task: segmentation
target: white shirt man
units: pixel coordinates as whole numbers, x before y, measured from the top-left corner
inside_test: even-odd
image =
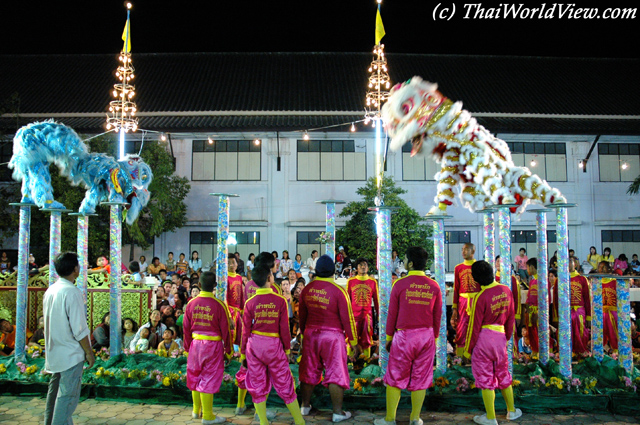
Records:
[[[73,283],[80,273],[76,253],[63,253],[56,256],[55,267],[61,277],[51,286],[47,290],[43,299],[44,330],[47,352],[45,359],[45,370],[53,375],[50,381],[45,411],[45,425],[64,423],[72,423],[71,417],[79,401],[82,373],[85,360],[89,363],[89,367],[93,366],[95,360],[89,339],[90,331],[87,325],[84,300],[81,292]]]

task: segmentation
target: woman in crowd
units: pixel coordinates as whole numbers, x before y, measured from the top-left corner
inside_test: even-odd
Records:
[[[276,274],[273,276],[280,279],[282,276],[280,269],[280,260],[278,257],[278,252],[276,251],[272,251],[272,255],[274,256],[275,263],[274,268],[275,266]]]
[[[281,274],[283,277],[287,276],[289,270],[293,268],[293,262],[289,256],[288,250],[284,250],[283,253],[283,257],[280,263],[279,267]]]
[[[605,247],[603,251],[603,255],[602,256],[601,261],[605,261],[609,263],[610,267],[612,268],[614,267],[615,259],[613,255],[611,253],[611,248],[607,247]]]
[[[250,281],[251,279],[251,272],[253,269],[255,265],[255,255],[254,253],[250,253],[246,264],[247,272],[247,276]]]
[[[189,270],[191,274],[196,273],[199,275],[200,272],[201,274],[202,266],[202,261],[199,257],[199,255],[198,251],[192,251],[192,256],[189,262]]]
[[[146,262],[146,257],[143,255],[139,257],[140,273],[144,275],[147,271],[148,265]]]
[[[302,276],[301,272],[302,264],[302,259],[301,254],[297,253],[295,257],[295,261],[293,263],[293,268],[296,274],[297,278],[303,277]]]
[[[621,253],[618,258],[614,261],[613,272],[619,275],[623,275],[625,271],[628,267],[628,259],[624,253]]]
[[[162,339],[162,336],[167,327],[161,322],[162,317],[160,310],[155,309],[149,313],[149,321],[141,326],[138,330],[136,334],[131,342],[130,347],[131,350],[135,350],[137,342],[140,338],[141,333],[142,329],[149,329],[149,348],[156,349],[159,343]]]
[[[587,257],[587,261],[591,266],[593,270],[597,270],[597,269],[602,257],[598,254],[595,246],[591,246],[590,249],[589,255]]]

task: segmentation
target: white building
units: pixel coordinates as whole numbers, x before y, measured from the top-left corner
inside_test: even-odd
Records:
[[[288,250],[292,257],[299,252],[305,260],[313,249],[324,250],[315,238],[325,228],[325,208],[315,201],[327,199],[360,200],[355,192],[374,174],[374,131],[359,124],[355,132],[350,132],[351,123],[361,119],[370,54],[337,53],[235,54],[134,55],[141,128],[170,133],[170,150],[176,159],[176,173],[192,180],[188,203],[188,225],[174,233],[162,234],[146,254],[164,259],[170,250],[176,254],[198,250],[205,263],[215,258],[218,199],[208,195],[214,192],[239,194],[231,200],[230,231],[235,233],[239,245],[229,249],[239,251],[245,260],[250,252]],[[570,247],[582,261],[593,244],[600,254],[607,245],[615,255],[640,253],[640,219],[630,221],[629,217],[640,216],[640,197],[625,194],[628,186],[640,173],[640,93],[636,81],[640,68],[639,60],[571,59],[413,55],[388,55],[391,81],[403,81],[416,74],[439,81],[442,93],[455,100],[462,100],[479,122],[510,144],[515,164],[526,166],[563,192],[569,202],[579,205],[569,210]],[[21,110],[3,114],[0,126],[6,134],[26,123],[52,117],[84,133],[101,133],[116,61],[109,55],[66,56],[48,55],[44,56],[7,56],[0,63],[0,75],[11,76],[0,83],[0,100],[18,92]],[[435,202],[437,165],[430,160],[410,158],[408,152],[390,152],[386,173],[408,192],[404,197],[408,204],[424,215]],[[458,206],[447,210],[454,218],[446,222],[448,271],[461,260],[461,244],[469,241],[477,246],[477,259],[482,257],[482,217]],[[523,246],[531,257],[536,256],[535,214],[525,213],[511,225],[513,256]],[[555,249],[555,218],[548,214],[550,257]],[[69,59],[77,65],[64,80],[56,71],[66,65]],[[8,161],[11,153],[5,142],[0,163]],[[19,67],[30,67],[31,73],[20,74]],[[304,130],[309,130],[310,141],[302,140]],[[343,225],[346,219],[336,218],[337,226]]]

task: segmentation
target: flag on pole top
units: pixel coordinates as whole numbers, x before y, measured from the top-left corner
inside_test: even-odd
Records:
[[[380,44],[381,39],[385,36],[385,32],[380,12],[380,8],[378,5],[378,8],[376,18],[375,39],[375,43],[376,45]]]
[[[131,45],[130,24],[130,20],[128,16],[126,23],[124,30],[123,29],[122,40],[124,41],[123,50],[124,53],[130,53],[131,51]]]

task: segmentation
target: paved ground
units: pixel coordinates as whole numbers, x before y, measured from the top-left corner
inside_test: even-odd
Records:
[[[87,399],[79,404],[74,416],[74,424],[138,425],[199,424],[200,420],[191,420],[191,409],[187,406],[169,406],[106,401]],[[43,423],[44,398],[1,396],[0,401],[0,425],[34,425]],[[560,423],[567,425],[594,424],[616,425],[640,423],[640,405],[637,417],[624,417],[606,413],[600,414],[546,415],[537,414],[525,415],[513,424],[526,425]],[[476,413],[435,413],[423,412],[422,417],[426,425],[473,424],[472,418]],[[235,416],[233,408],[214,408],[215,413],[227,418],[227,424],[247,425],[259,423],[252,422],[254,411],[249,409],[245,415]],[[383,412],[354,411],[354,419],[342,423],[346,425],[361,425],[373,422],[374,417],[382,416]],[[327,425],[331,423],[330,411],[311,411],[316,414],[306,418],[307,423]],[[285,408],[276,408],[278,416],[272,425],[293,424],[292,419]],[[397,419],[399,425],[408,424],[409,410],[399,410]],[[510,423],[500,414],[497,419],[501,423]]]

